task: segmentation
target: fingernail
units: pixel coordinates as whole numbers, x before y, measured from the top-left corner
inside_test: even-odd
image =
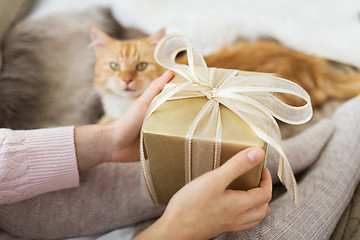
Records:
[[[162,76],[166,76],[170,74],[171,71],[170,70],[166,70],[162,75]]]
[[[247,156],[249,160],[255,164],[259,162],[261,160],[262,156],[262,151],[260,149],[254,148],[252,149],[247,152]]]

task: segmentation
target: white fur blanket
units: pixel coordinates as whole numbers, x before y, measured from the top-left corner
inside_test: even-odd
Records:
[[[238,38],[243,37],[253,40],[262,36],[271,37],[294,49],[314,55],[353,65],[360,68],[360,0],[337,1],[333,0],[320,0],[316,1],[308,0],[297,1],[293,0],[259,0],[255,1],[247,0],[224,0],[220,1],[206,0],[179,0],[175,1],[159,0],[150,1],[146,0],[61,0],[42,0],[35,8],[28,18],[38,18],[58,11],[82,9],[92,5],[111,6],[115,16],[122,25],[129,27],[136,27],[148,33],[152,33],[165,26],[168,33],[179,32],[188,37],[205,54],[212,52],[225,44],[229,44]],[[96,236],[76,239],[86,240],[95,239],[101,240],[122,239],[131,239],[135,231],[135,226],[111,232],[102,236]],[[15,239],[5,234],[0,232],[0,239]]]

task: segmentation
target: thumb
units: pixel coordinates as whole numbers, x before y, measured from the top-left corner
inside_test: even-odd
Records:
[[[152,81],[152,82],[147,88],[143,94],[139,97],[139,102],[148,106],[155,97],[155,96],[159,94],[165,85],[167,83],[172,79],[174,75],[173,71],[169,70],[167,70],[159,77]]]
[[[159,77],[152,81],[152,82],[147,88],[143,94],[136,100],[126,112],[123,117],[132,127],[132,129],[136,129],[140,128],[145,116],[147,110],[151,102],[162,90],[165,85],[173,78],[174,74],[171,70],[167,70]],[[124,117],[125,114],[128,117]]]
[[[256,147],[252,147],[241,151],[228,160],[227,162],[213,172],[219,175],[219,179],[222,179],[223,184],[225,189],[228,185],[238,177],[247,172],[258,164],[264,159],[265,153],[263,149]]]

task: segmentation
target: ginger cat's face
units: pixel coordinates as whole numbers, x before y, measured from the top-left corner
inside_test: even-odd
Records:
[[[158,41],[165,35],[165,31],[163,29],[147,38],[136,40],[120,40],[114,39],[99,30],[95,28],[91,28],[91,34],[92,40],[95,47],[96,56],[95,75],[94,87],[102,93],[111,93],[120,97],[131,98],[135,98],[142,94],[150,83],[164,71],[163,68],[156,63],[153,57],[154,49]]]

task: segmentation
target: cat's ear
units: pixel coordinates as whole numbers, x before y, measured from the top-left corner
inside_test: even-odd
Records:
[[[92,39],[91,47],[92,45],[95,49],[96,56],[101,56],[103,52],[105,47],[108,45],[111,40],[111,37],[107,35],[107,34],[95,27],[91,27],[90,31],[91,41]]]
[[[150,44],[154,45],[155,46],[160,40],[162,38],[166,35],[166,31],[165,28],[163,28],[159,30],[150,36],[149,35],[149,40]]]

